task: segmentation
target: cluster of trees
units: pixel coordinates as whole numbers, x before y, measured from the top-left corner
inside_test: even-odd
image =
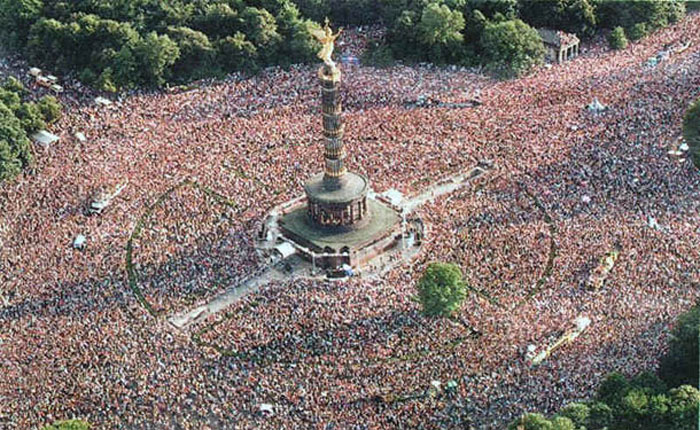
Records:
[[[25,55],[31,60],[48,68],[63,72],[76,72],[82,81],[110,91],[141,86],[157,86],[169,81],[178,82],[237,71],[253,72],[261,66],[309,61],[318,47],[310,32],[317,24],[302,17],[291,0],[85,0],[63,1],[37,0],[0,0],[0,41]]]
[[[28,136],[46,127],[46,123],[51,123],[59,119],[61,114],[61,107],[58,101],[52,96],[45,96],[36,102],[24,100],[26,93],[20,81],[10,77],[0,88],[0,182],[14,177],[32,162],[32,150],[30,140]]]
[[[400,7],[383,9],[383,21],[389,26],[386,40],[368,55],[369,61],[388,62],[397,59],[412,61],[427,61],[437,64],[486,65],[497,74],[510,77],[520,75],[543,61],[545,50],[541,39],[536,30],[519,18],[519,6],[516,0],[507,0],[496,2],[481,0],[409,0],[402,2],[392,2],[386,0],[382,3],[401,3]]]
[[[541,39],[534,28],[547,27],[575,33],[584,38],[592,36],[600,29],[618,27],[611,38],[611,44],[618,48],[626,46],[627,36],[636,41],[656,29],[677,21],[685,15],[685,1],[677,0],[616,1],[596,0],[553,0],[549,1],[507,0],[497,2],[485,0],[381,0],[382,7],[374,9],[389,29],[386,43],[368,59],[386,63],[393,58],[417,61],[471,65],[483,64],[504,76],[518,76],[543,61],[544,53]]]
[[[543,61],[544,51],[540,37],[532,27],[551,27],[589,36],[599,29],[617,27],[633,40],[679,19],[685,12],[685,0],[608,1],[604,0],[563,0],[541,1],[516,0],[137,0],[0,0],[0,40],[39,64],[62,72],[75,71],[83,81],[109,91],[140,86],[157,86],[167,82],[179,82],[237,71],[253,72],[262,66],[311,61],[317,46],[309,31],[327,16],[337,25],[383,24],[389,29],[386,39],[378,43],[367,58],[371,63],[390,63],[396,59],[433,62],[439,64],[486,65],[499,74],[515,77]]]
[[[696,167],[700,168],[700,99],[698,99],[690,106],[685,115],[683,123],[683,132],[684,138],[689,147],[690,156]]]
[[[663,430],[694,430],[697,426],[700,401],[700,391],[694,387],[698,380],[698,340],[700,325],[700,305],[679,317],[673,332],[668,351],[662,359],[658,374],[643,373],[630,379],[618,373],[611,374],[602,382],[594,399],[590,402],[569,404],[550,419],[536,413],[526,414],[509,425],[510,430]]]

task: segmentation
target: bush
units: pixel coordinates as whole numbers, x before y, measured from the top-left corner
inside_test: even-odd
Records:
[[[37,104],[32,102],[28,103],[23,103],[21,107],[14,114],[20,119],[22,127],[28,135],[33,134],[40,130],[44,129],[46,125],[44,118]]]
[[[617,50],[626,48],[628,44],[628,41],[623,28],[618,26],[611,32],[608,38],[608,41],[611,48]]]
[[[37,106],[43,118],[46,123],[51,124],[59,120],[62,114],[62,108],[59,101],[55,97],[51,96],[44,96],[38,101]]]
[[[689,147],[689,154],[696,167],[700,168],[700,99],[699,99],[692,104],[691,105],[684,116],[683,127],[683,134],[685,141]],[[697,342],[697,337],[695,341]]]
[[[466,296],[466,287],[463,281],[460,269],[455,264],[441,263],[433,263],[428,266],[418,283],[418,297],[423,307],[424,314],[431,316],[450,316],[461,304]]]
[[[645,23],[638,23],[634,25],[633,25],[629,32],[628,31],[629,37],[632,41],[636,41],[641,39],[647,35],[647,28]]]
[[[580,403],[571,403],[563,408],[559,411],[558,415],[570,419],[576,427],[584,427],[588,422],[590,414],[590,408],[586,404]]]
[[[46,426],[41,430],[89,430],[91,426],[86,421],[80,420],[66,420],[64,421],[58,421],[50,425]]]
[[[595,430],[607,428],[612,424],[613,416],[613,411],[607,404],[600,402],[595,402],[590,405],[590,410],[586,428],[591,430]]]
[[[537,413],[527,413],[520,418],[511,423],[508,429],[511,430],[553,430],[552,423],[545,417],[541,414]]]
[[[545,50],[541,37],[536,30],[520,20],[512,20],[498,23],[491,23],[487,25],[481,39],[481,44],[485,54],[489,69],[504,77],[512,77],[522,75],[533,67],[543,63]]]

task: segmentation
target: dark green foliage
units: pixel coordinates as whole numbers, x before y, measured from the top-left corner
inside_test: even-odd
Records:
[[[55,97],[51,96],[44,96],[38,101],[37,106],[39,109],[43,118],[47,122],[45,123],[51,124],[59,120],[62,114],[62,108],[59,101]]]
[[[215,50],[207,35],[199,31],[184,26],[176,27],[168,27],[167,33],[171,40],[176,43],[180,54],[178,59],[173,66],[173,72],[178,75],[184,77],[195,77],[206,76],[215,58]]]
[[[56,72],[75,72],[85,82],[106,91],[143,86],[159,86],[169,81],[181,82],[238,70],[256,70],[264,66],[313,60],[316,44],[310,33],[313,23],[302,18],[292,0],[259,0],[255,1],[225,0],[134,0],[130,1],[114,0],[62,2],[31,0],[0,0],[0,41],[28,56],[32,62]]]
[[[38,102],[23,102],[21,96],[25,94],[24,88],[17,79],[9,78],[0,89],[0,182],[14,177],[32,162],[32,154],[31,143],[27,135],[44,128],[47,122],[53,122],[60,117],[61,108],[56,99],[52,97],[44,97]]]
[[[254,44],[248,40],[244,33],[238,32],[231,36],[227,37],[218,41],[217,44],[218,62],[226,68],[230,70],[255,71],[258,67],[257,58],[257,50]]]
[[[28,166],[32,159],[31,154],[31,144],[24,130],[20,121],[8,107],[0,103],[0,181],[12,178],[19,174],[24,167]]]
[[[608,41],[611,48],[617,50],[627,48],[628,42],[625,32],[623,28],[618,26],[609,34]]]
[[[597,430],[607,428],[613,423],[613,411],[606,403],[600,402],[593,402],[590,406],[590,410],[586,428],[592,430]]]
[[[700,99],[699,99],[691,105],[684,116],[683,127],[683,135],[685,140],[689,147],[689,154],[696,167],[700,168]],[[695,321],[694,329],[697,330],[698,318],[697,314],[699,311],[695,309],[686,315],[689,330],[693,328],[691,321]],[[691,341],[690,337],[691,335],[690,331],[684,332],[674,333],[674,336],[687,336],[677,342],[695,342],[696,350],[697,352],[697,336]],[[683,349],[684,353],[690,351],[691,345],[688,345],[688,349]],[[676,344],[672,340],[671,346],[672,350]],[[687,321],[682,319],[678,321],[680,326],[681,321]],[[696,364],[694,372],[698,372]],[[696,355],[695,362],[697,364],[697,357]],[[697,379],[697,373],[695,374],[695,379]],[[693,365],[689,362],[688,366]]]
[[[559,411],[558,416],[569,418],[573,423],[577,427],[581,427],[585,426],[588,422],[590,414],[590,408],[588,405],[581,403],[570,403]]]
[[[604,28],[612,28],[617,26],[621,26],[625,28],[630,28],[637,23],[646,23],[648,28],[652,30],[667,26],[668,24],[676,21],[685,14],[685,9],[684,2],[680,0],[658,0],[624,1],[595,0],[597,7],[597,14],[600,26]]]
[[[315,61],[316,41],[311,37],[310,29],[327,16],[337,25],[383,24],[388,28],[384,47],[367,54],[367,62],[386,65],[392,59],[442,64],[485,65],[505,76],[517,76],[540,62],[538,49],[528,28],[522,28],[524,36],[515,35],[521,30],[518,18],[535,27],[548,27],[590,36],[600,27],[611,28],[617,26],[628,29],[633,41],[655,29],[677,21],[685,14],[685,2],[678,0],[615,1],[601,0],[312,0],[82,0],[76,1],[0,0],[0,43],[24,54],[37,64],[57,72],[75,72],[85,82],[106,91],[142,86],[157,86],[169,81],[180,82],[237,71],[254,72],[268,65],[288,65],[296,62]],[[625,46],[624,37],[617,33],[613,42],[616,47]],[[497,29],[504,34],[492,38]]]
[[[462,278],[462,273],[457,265],[446,263],[431,263],[427,268],[417,285],[418,293],[418,298],[422,305],[424,314],[431,316],[450,316],[454,311],[458,309],[466,296],[466,287]]]
[[[537,413],[529,413],[522,416],[522,417],[510,424],[508,428],[510,430],[552,430],[552,423],[545,417],[541,414]]]
[[[21,125],[27,134],[32,134],[46,127],[46,124],[43,118],[42,113],[37,104],[31,102],[23,103],[19,109],[14,114],[20,119]]]
[[[518,76],[526,72],[532,67],[543,63],[545,52],[542,40],[537,31],[519,19],[497,23],[491,23],[487,25],[482,35],[481,44],[490,69],[500,75],[506,77]]]
[[[90,424],[85,421],[81,420],[67,420],[63,421],[58,421],[50,425],[43,427],[42,430],[88,430],[91,428]]]
[[[41,0],[0,0],[0,36],[10,47],[21,48],[25,42],[29,31],[34,22],[38,20],[41,15],[43,4]]]
[[[696,306],[689,311],[680,316],[672,332],[668,353],[662,358],[659,373],[661,378],[670,386],[677,386],[683,384],[697,385],[698,381],[698,340],[700,321],[700,306]],[[695,118],[694,122],[695,134],[689,137],[697,139],[700,119],[700,102],[696,102],[689,112],[694,111]],[[698,148],[696,139],[695,154],[695,160],[697,160]],[[687,127],[686,128],[686,141],[691,142],[688,138]],[[688,115],[686,115],[686,124],[688,121]]]
[[[130,48],[132,53],[130,54],[135,63],[132,71],[136,73],[132,75],[137,84],[153,86],[162,85],[165,81],[168,75],[169,68],[176,62],[180,55],[180,51],[176,43],[171,40],[167,35],[159,35],[155,32],[150,32],[146,37],[141,39]],[[120,83],[126,85],[128,81],[124,80]]]
[[[645,23],[637,23],[631,27],[628,32],[629,37],[632,41],[636,41],[646,36],[647,34],[647,27]]]
[[[700,392],[692,386],[688,385],[683,385],[669,391],[669,399],[667,415],[669,416],[669,428],[676,430],[695,430],[698,416],[698,403],[700,403]]]
[[[581,36],[589,36],[594,32],[597,24],[596,9],[596,4],[588,0],[557,0],[555,1],[522,1],[520,11],[521,18],[534,27],[539,27],[559,29],[578,34]]]

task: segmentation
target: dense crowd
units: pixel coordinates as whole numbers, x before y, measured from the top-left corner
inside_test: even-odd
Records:
[[[315,281],[274,282],[183,333],[172,328],[163,315],[154,319],[138,303],[128,286],[125,246],[141,219],[142,233],[134,239],[133,258],[142,292],[167,315],[215,293],[260,268],[252,244],[262,218],[272,207],[301,193],[303,180],[321,168],[321,126],[315,67],[272,68],[253,78],[211,82],[181,93],[134,93],[108,108],[78,100],[53,131],[63,139],[45,152],[38,151],[36,171],[0,187],[0,369],[0,428],[26,428],[73,416],[86,418],[100,428],[316,428],[320,429],[457,428],[470,419],[474,428],[499,428],[525,410],[553,411],[567,401],[588,397],[599,380],[611,370],[633,373],[655,367],[674,318],[698,298],[700,249],[700,176],[688,161],[668,154],[669,145],[677,141],[683,111],[700,93],[700,16],[692,15],[677,25],[664,29],[623,51],[612,52],[593,44],[580,58],[515,81],[497,82],[465,70],[399,66],[386,69],[346,67],[343,77],[345,119],[350,168],[368,174],[376,191],[394,187],[408,194],[488,158],[499,166],[491,179],[441,198],[419,210],[431,233],[418,260],[397,267],[381,279],[353,279],[338,283]],[[428,262],[437,260],[459,263],[472,291],[456,320],[423,318],[413,298],[415,282]],[[539,367],[531,368],[523,356],[528,344],[540,346],[564,331],[579,314],[592,318],[590,329]],[[102,215],[86,217],[82,208],[94,189],[127,181],[129,185]],[[586,290],[586,279],[600,258],[615,246],[621,254],[600,292]],[[479,92],[484,104],[475,108],[416,107],[411,103],[422,96],[458,103]],[[692,46],[652,67],[645,64],[657,51],[690,41]],[[584,108],[595,96],[610,109],[595,115]],[[88,237],[83,252],[70,247],[77,234]],[[187,179],[200,185],[168,191]],[[204,189],[226,197],[231,204],[223,204]],[[74,138],[77,131],[87,135],[86,143]]]

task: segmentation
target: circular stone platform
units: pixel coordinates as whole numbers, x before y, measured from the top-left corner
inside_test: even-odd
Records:
[[[369,181],[365,176],[351,172],[347,172],[343,177],[338,179],[339,182],[324,180],[324,173],[317,174],[304,184],[304,188],[308,198],[316,202],[328,204],[344,204],[351,201],[360,199],[366,196],[369,186]]]
[[[367,202],[367,195],[369,188],[369,182],[367,178],[359,174],[349,172],[338,178],[328,178],[323,173],[313,176],[304,186],[308,202],[308,217],[310,222],[318,227],[329,228],[345,228],[349,227],[356,228],[363,226],[370,217]]]

